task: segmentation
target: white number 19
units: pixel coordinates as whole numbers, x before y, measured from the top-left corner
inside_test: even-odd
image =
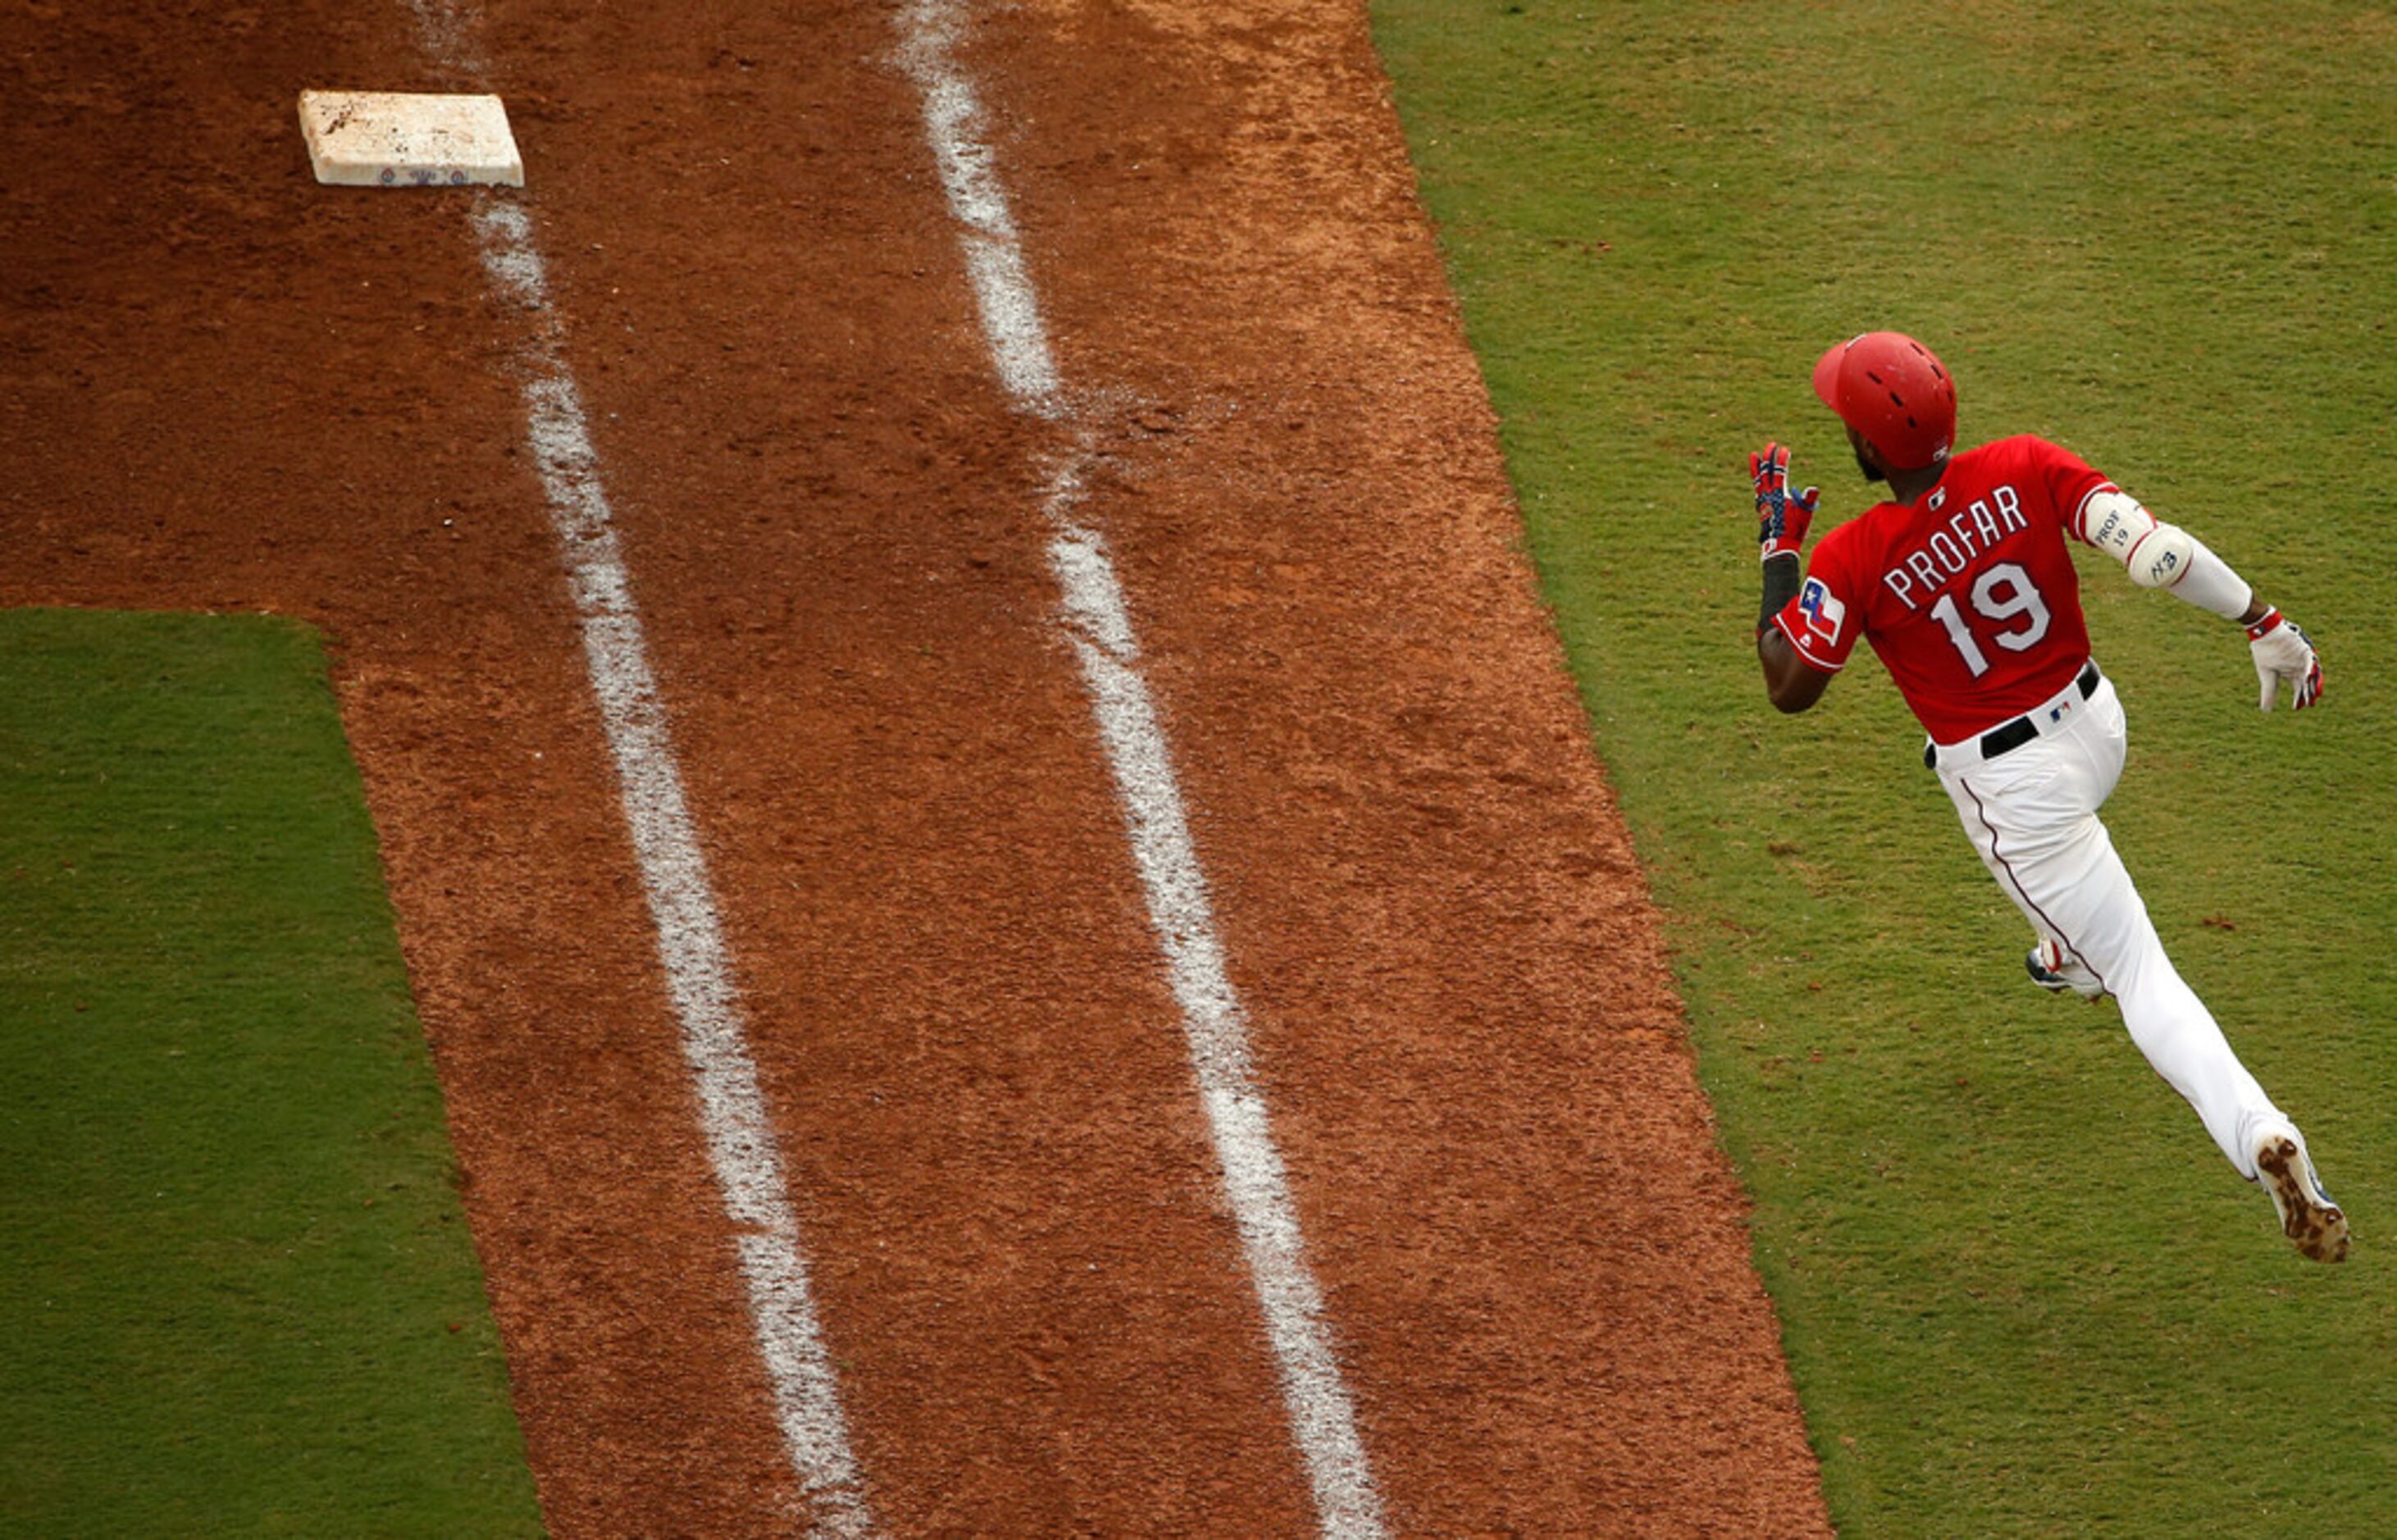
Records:
[[[2021,652],[2036,645],[2048,633],[2052,616],[2044,601],[2021,565],[2005,562],[1984,573],[1973,586],[1971,596],[1975,610],[1989,621],[2002,623],[2019,616],[2028,617],[2028,624],[1996,633],[1992,640],[2011,651]],[[1944,596],[1930,612],[1942,624],[1975,678],[1988,673],[1990,663],[1962,617],[1954,593]],[[2007,590],[2007,597],[1998,597],[2001,589]]]

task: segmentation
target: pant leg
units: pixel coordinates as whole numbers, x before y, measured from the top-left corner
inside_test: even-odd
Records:
[[[2077,955],[2117,998],[2127,1032],[2156,1072],[2192,1105],[2212,1138],[2242,1176],[2254,1179],[2253,1142],[2263,1126],[2286,1119],[2233,1052],[2210,1012],[2172,965],[2129,874],[2096,812],[2121,775],[2125,741],[2123,714],[2108,681],[2070,725],[1986,764],[1942,777],[1967,832],[1990,872],[2036,928]]]

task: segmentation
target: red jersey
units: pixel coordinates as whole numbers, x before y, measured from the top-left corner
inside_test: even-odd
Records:
[[[1801,590],[1774,621],[1804,662],[1828,673],[1842,669],[1858,636],[1868,639],[1927,732],[1942,744],[1968,740],[2038,705],[2069,684],[2090,654],[2086,626],[2065,535],[2084,538],[2081,517],[2090,496],[2114,485],[2074,454],[2033,435],[2000,440],[1952,457],[1937,484],[1910,504],[1884,502],[1833,529],[1815,546]]]

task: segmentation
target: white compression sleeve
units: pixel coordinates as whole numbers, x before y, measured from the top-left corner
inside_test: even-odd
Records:
[[[2253,598],[2249,585],[2193,535],[2176,526],[2161,522],[2135,500],[2110,488],[2088,497],[2080,513],[2077,531],[2091,544],[2123,562],[2133,581],[2143,587],[2163,588],[2201,608],[2230,620],[2241,619]]]
[[[2185,570],[2177,583],[2168,585],[2173,595],[2227,620],[2241,620],[2254,599],[2252,587],[2200,541],[2181,531],[2190,549]]]

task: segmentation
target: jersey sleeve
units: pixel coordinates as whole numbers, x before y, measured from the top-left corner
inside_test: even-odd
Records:
[[[1853,540],[1847,537],[1855,527],[1853,522],[1834,529],[1817,546],[1798,594],[1774,617],[1774,623],[1803,662],[1820,671],[1835,674],[1844,668],[1864,616],[1850,574]]]
[[[2114,483],[2069,450],[2040,438],[2028,439],[2035,465],[2053,505],[2061,516],[2066,531],[2085,543],[2088,538],[2084,519],[2090,499],[2102,490],[2120,490]]]

